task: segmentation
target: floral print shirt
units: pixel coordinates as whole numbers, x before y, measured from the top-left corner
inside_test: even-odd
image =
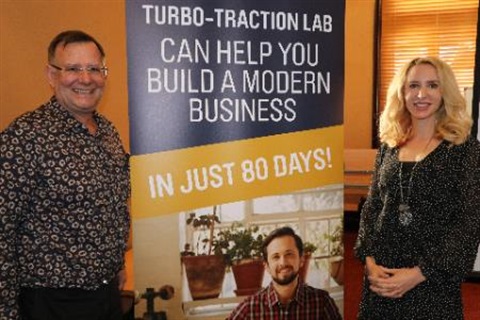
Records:
[[[108,120],[98,113],[93,114],[98,126],[97,132],[93,135],[52,97],[46,104],[18,118],[0,134],[0,319],[18,319],[18,294],[21,287],[77,288],[92,290],[111,281],[123,267],[130,222],[127,202],[130,192],[128,157],[121,143],[118,132]]]

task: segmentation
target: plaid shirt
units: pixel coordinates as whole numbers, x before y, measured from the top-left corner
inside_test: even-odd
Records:
[[[230,320],[247,320],[245,319],[259,320],[338,320],[342,318],[334,301],[326,291],[309,286],[303,283],[298,284],[295,296],[290,302],[285,305],[281,303],[272,283],[268,287],[256,294],[248,297],[236,307],[227,319]]]

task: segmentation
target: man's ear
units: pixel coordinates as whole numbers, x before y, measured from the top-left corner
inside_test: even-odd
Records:
[[[305,256],[303,255],[301,256],[300,257],[300,268],[302,268],[305,262]]]
[[[53,70],[53,68],[47,64],[45,67],[45,75],[49,84],[53,88],[55,84],[55,70]]]

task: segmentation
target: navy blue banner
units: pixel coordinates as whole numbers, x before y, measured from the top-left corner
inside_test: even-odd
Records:
[[[344,1],[324,1],[296,0],[294,9],[290,0],[196,1],[169,1],[126,1],[127,13],[129,104],[131,151],[133,155],[145,154],[211,144],[334,126],[343,124],[344,44]]]

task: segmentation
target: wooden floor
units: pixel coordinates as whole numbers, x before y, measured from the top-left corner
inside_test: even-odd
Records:
[[[356,231],[345,229],[345,268],[344,307],[344,320],[355,320],[357,315],[360,296],[363,270],[363,266],[353,255],[353,246],[357,235]],[[480,282],[467,282],[462,285],[462,291],[464,303],[464,310],[465,320],[480,320]]]

